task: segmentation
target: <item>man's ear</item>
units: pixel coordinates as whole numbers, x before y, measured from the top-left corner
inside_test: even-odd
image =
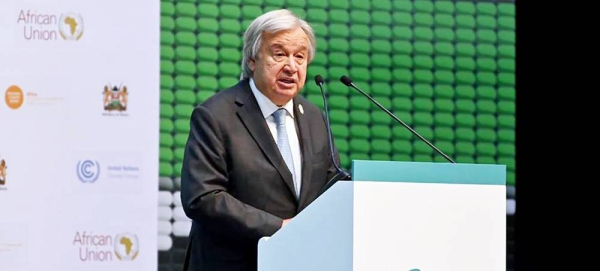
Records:
[[[254,72],[255,68],[256,68],[255,65],[255,59],[249,58],[248,61],[248,66],[250,69],[250,70]]]

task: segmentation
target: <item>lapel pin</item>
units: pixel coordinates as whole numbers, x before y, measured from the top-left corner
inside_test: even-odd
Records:
[[[299,104],[298,107],[300,113],[303,114],[304,114],[304,112],[303,108],[301,104]]]

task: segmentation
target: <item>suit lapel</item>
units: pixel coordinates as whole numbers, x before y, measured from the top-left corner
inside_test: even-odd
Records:
[[[236,98],[236,102],[239,106],[237,113],[236,113],[271,164],[275,167],[285,182],[292,193],[295,193],[292,176],[285,163],[270,132],[261,110],[250,88],[247,79],[242,84],[242,89]]]
[[[306,196],[309,190],[312,167],[309,166],[312,160],[312,150],[310,142],[310,129],[308,116],[304,114],[304,110],[299,110],[299,108],[303,106],[297,99],[294,99],[294,114],[297,125],[299,132],[299,140],[301,148],[302,158],[302,172],[301,189],[299,202],[298,206],[300,210],[306,200]]]

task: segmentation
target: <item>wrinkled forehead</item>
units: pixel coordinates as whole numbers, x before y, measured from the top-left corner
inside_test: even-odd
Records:
[[[274,33],[270,33],[266,32],[263,33],[263,40],[265,47],[272,49],[287,49],[291,48],[301,50],[307,50],[309,46],[309,41],[308,36],[300,27],[290,30],[285,30]]]

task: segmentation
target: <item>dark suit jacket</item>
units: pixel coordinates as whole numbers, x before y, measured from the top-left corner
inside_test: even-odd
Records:
[[[335,172],[331,159],[326,127],[323,115],[319,108],[299,96],[294,99],[294,116],[298,130],[302,156],[302,185],[300,199],[295,199],[292,177],[281,155],[249,85],[249,79],[244,79],[233,87],[219,92],[194,109],[191,118],[191,128],[185,151],[181,179],[181,198],[184,211],[193,221],[185,264],[186,270],[217,271],[256,271],[257,243],[262,236],[270,236],[280,229],[283,219],[294,217],[317,197],[320,191]],[[335,155],[338,163],[339,158],[336,150]],[[302,105],[303,113],[297,108]]]

